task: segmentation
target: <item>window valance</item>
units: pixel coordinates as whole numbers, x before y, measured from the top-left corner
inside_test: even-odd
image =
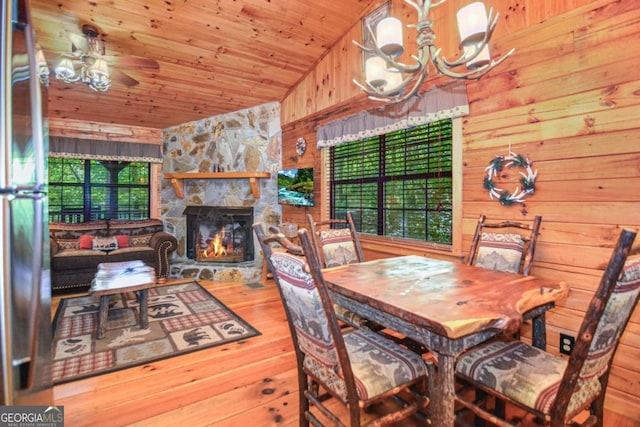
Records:
[[[161,163],[163,162],[161,146],[155,144],[135,143],[116,141],[88,140],[76,138],[58,137],[51,136],[49,144],[49,157],[118,161]]]
[[[469,114],[466,90],[466,85],[462,82],[454,82],[445,86],[432,88],[421,96],[400,104],[388,105],[381,109],[364,111],[355,115],[334,121],[320,127],[317,132],[317,147],[321,149],[352,141],[358,140],[447,118],[461,117]]]

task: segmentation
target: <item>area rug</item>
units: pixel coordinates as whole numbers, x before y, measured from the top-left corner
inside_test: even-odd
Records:
[[[149,290],[148,309],[149,329],[141,330],[137,321],[138,305],[134,294],[128,295],[124,302],[119,294],[111,298],[105,337],[101,340],[96,339],[97,319],[99,304],[98,298],[90,296],[62,299],[53,322],[54,344],[54,357],[52,373],[54,383],[58,384],[148,363],[198,350],[260,335],[258,331],[235,314],[196,282],[183,284],[159,286]]]

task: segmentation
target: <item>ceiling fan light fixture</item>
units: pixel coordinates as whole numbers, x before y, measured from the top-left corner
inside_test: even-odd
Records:
[[[87,83],[91,89],[101,92],[105,92],[107,90],[111,87],[111,82],[108,67],[106,61],[102,59],[96,59],[93,64],[89,67],[88,72],[88,81]]]
[[[66,83],[73,83],[79,81],[81,77],[75,70],[73,63],[69,58],[62,58],[58,64],[54,69],[56,78]]]
[[[50,85],[49,84],[49,77],[50,71],[47,64],[46,59],[42,50],[38,46],[36,56],[36,61],[40,83],[46,86]]]
[[[109,76],[109,72],[107,64],[105,60],[101,59],[97,59],[90,68],[90,74],[92,79],[100,79],[106,77],[108,80]]]

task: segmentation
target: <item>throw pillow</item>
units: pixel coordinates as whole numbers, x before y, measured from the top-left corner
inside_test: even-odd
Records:
[[[79,244],[78,248],[81,249],[92,249],[93,245],[93,239],[94,237],[90,235],[81,235],[79,239]]]
[[[91,249],[101,251],[106,251],[118,249],[118,242],[116,237],[107,237],[103,238],[101,237],[97,237],[93,239],[93,245]]]
[[[116,237],[117,241],[118,248],[125,248],[129,247],[129,236],[125,235],[118,235],[114,237]]]

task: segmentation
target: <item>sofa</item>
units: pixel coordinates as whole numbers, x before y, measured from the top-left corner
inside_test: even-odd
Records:
[[[157,219],[146,220],[99,220],[76,224],[53,222],[49,224],[51,260],[51,281],[52,291],[56,292],[87,290],[90,286],[100,263],[141,260],[155,269],[156,277],[161,281],[166,278],[169,272],[169,256],[177,247],[176,237],[163,231],[163,222]]]

